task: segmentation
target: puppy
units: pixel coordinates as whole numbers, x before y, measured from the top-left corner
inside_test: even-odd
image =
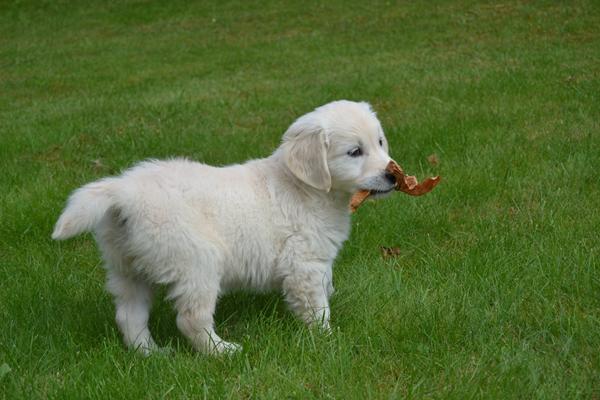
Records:
[[[213,316],[219,295],[241,288],[262,291],[281,290],[291,310],[309,325],[328,330],[330,315],[328,300],[332,292],[332,263],[350,231],[349,201],[352,194],[361,189],[371,190],[377,197],[392,191],[396,180],[385,169],[389,161],[388,144],[381,126],[369,104],[346,101],[336,101],[320,107],[296,120],[284,134],[281,145],[270,157],[220,168],[182,159],[143,162],[116,177],[109,177],[88,184],[74,191],[51,236],[59,241],[86,231],[92,231],[103,256],[107,273],[107,289],[115,297],[116,321],[127,346],[147,354],[157,348],[148,328],[153,284],[168,285],[168,297],[173,300],[177,313],[176,325],[198,351],[212,354],[239,350],[239,345],[222,340],[214,330]]]

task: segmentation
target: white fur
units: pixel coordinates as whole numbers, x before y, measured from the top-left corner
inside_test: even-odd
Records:
[[[53,232],[53,239],[66,239],[84,231],[93,231],[104,258],[108,275],[107,288],[115,297],[117,322],[127,345],[147,353],[156,348],[147,326],[151,303],[152,284],[166,284],[177,311],[177,326],[198,350],[209,353],[237,350],[240,346],[223,341],[214,331],[213,315],[219,295],[234,289],[282,290],[291,310],[309,325],[329,329],[329,297],[332,292],[332,263],[350,231],[349,199],[359,188],[386,192],[394,187],[384,170],[389,161],[387,142],[377,118],[367,103],[337,101],[318,108],[295,121],[284,135],[282,144],[270,157],[220,168],[182,159],[143,162],[116,177],[107,178],[85,185],[73,193]],[[351,157],[348,153],[360,146],[363,156]]]

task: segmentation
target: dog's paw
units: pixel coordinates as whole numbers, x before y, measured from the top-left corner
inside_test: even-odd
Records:
[[[213,343],[209,350],[209,354],[214,355],[232,355],[242,350],[242,346],[238,344],[224,341],[220,341],[216,343]]]
[[[219,348],[218,352],[221,354],[234,354],[238,352],[241,352],[242,348],[242,346],[238,344],[229,342],[228,342],[223,341],[218,344]]]

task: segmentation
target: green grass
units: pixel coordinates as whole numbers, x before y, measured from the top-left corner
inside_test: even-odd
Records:
[[[0,398],[340,398],[600,398],[600,367],[600,5],[595,1],[471,2],[381,2],[211,3],[128,1],[21,1],[0,5]],[[103,288],[104,276],[93,240],[89,235],[59,244],[50,240],[51,230],[69,192],[84,183],[121,170],[144,158],[180,155],[220,165],[268,155],[278,144],[282,133],[295,118],[321,104],[340,98],[369,101],[375,107],[390,141],[392,155],[408,171],[421,177],[438,173],[445,179],[433,193],[419,199],[400,195],[363,206],[353,218],[353,234],[334,264],[336,292],[331,305],[334,334],[324,337],[310,332],[293,318],[278,295],[235,294],[220,301],[217,317],[220,336],[245,345],[242,353],[230,358],[211,358],[195,354],[176,329],[171,305],[158,296],[150,326],[159,344],[173,346],[174,353],[144,359],[124,350],[114,321],[112,301]],[[379,254],[379,246],[400,246],[401,256],[384,260]],[[430,166],[426,156],[436,153],[440,164]]]

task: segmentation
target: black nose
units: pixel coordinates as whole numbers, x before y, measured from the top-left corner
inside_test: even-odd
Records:
[[[389,181],[390,183],[394,184],[396,183],[396,179],[394,175],[392,173],[388,172],[386,172],[385,175],[385,179]]]

